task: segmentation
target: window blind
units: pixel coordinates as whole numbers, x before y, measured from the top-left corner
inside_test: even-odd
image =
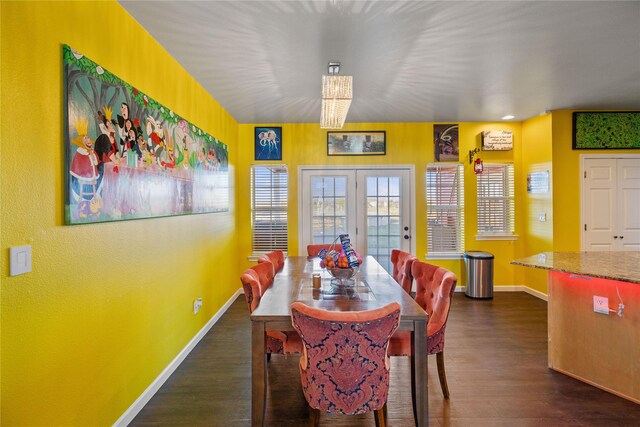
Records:
[[[287,219],[288,197],[288,174],[286,166],[282,165],[260,166],[251,167],[251,200],[252,222],[252,252],[255,257],[273,250],[281,250],[286,252],[288,247],[288,230]]]
[[[426,182],[428,249],[428,253],[460,254],[464,252],[464,177],[462,164],[448,164],[432,163],[427,165]]]
[[[514,224],[515,211],[514,194],[514,169],[513,164],[508,163],[485,164],[483,173],[477,176],[478,230],[478,234],[514,234],[515,229]]]

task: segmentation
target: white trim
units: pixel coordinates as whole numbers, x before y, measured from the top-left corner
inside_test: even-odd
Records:
[[[454,260],[463,259],[463,253],[440,253],[435,252],[431,253],[428,253],[423,256],[427,260],[445,260],[449,259]]]
[[[517,240],[520,236],[516,234],[492,234],[488,233],[490,234],[479,234],[475,236],[475,239],[479,241],[488,240]]]
[[[523,286],[523,291],[533,296],[548,302],[548,294],[545,294],[532,288],[525,286]]]
[[[122,426],[126,426],[131,422],[150,400],[195,347],[199,342],[228,309],[235,300],[242,292],[242,288],[239,288],[231,297],[189,342],[135,401],[121,416],[113,425],[118,427]]]
[[[543,300],[548,302],[548,295],[529,287],[520,285],[514,285],[512,286],[494,286],[494,292],[524,292]],[[454,292],[459,292],[463,293],[467,290],[465,286],[457,286]]]

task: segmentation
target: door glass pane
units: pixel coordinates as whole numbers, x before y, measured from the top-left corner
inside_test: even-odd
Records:
[[[390,260],[391,249],[400,248],[400,234],[401,230],[400,223],[400,177],[369,176],[366,180],[367,184],[367,249],[368,255],[372,255],[388,272],[392,272],[392,266]]]
[[[311,222],[313,227],[312,232],[312,244],[332,243],[339,234],[346,232],[346,196],[347,178],[342,176],[330,177],[313,176],[311,179],[311,186],[313,205]]]

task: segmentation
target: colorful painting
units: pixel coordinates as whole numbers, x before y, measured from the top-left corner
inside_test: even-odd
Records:
[[[66,189],[65,214],[67,224],[90,223],[199,213],[229,211],[228,151],[227,146],[136,88],[130,85],[80,53],[64,44],[63,55],[65,94],[65,165]]]
[[[640,149],[640,112],[573,112],[573,149]]]
[[[345,131],[343,132],[327,132],[327,156],[345,156],[368,155],[386,155],[386,131],[357,131],[349,132]]]
[[[434,143],[435,161],[446,162],[448,161],[455,162],[459,161],[458,124],[436,124],[434,127]]]
[[[255,127],[254,146],[255,144],[255,160],[282,160],[282,127]]]

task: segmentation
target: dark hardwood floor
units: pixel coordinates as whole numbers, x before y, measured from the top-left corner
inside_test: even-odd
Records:
[[[432,426],[640,426],[640,406],[551,370],[547,368],[547,339],[546,302],[524,293],[495,293],[495,300],[472,300],[457,293],[454,298],[446,333],[445,359],[451,399],[444,400],[439,385],[434,355],[429,358],[429,409]],[[168,425],[234,426],[250,426],[250,322],[244,298],[240,296],[130,425],[135,426]],[[301,391],[297,366],[298,357],[274,355],[269,364],[269,382],[266,426],[301,426],[307,424],[308,408]],[[407,358],[393,357],[392,361],[390,398],[388,404],[388,427],[413,426],[409,380],[409,363]],[[373,413],[351,417],[321,414],[320,426],[374,426]]]

